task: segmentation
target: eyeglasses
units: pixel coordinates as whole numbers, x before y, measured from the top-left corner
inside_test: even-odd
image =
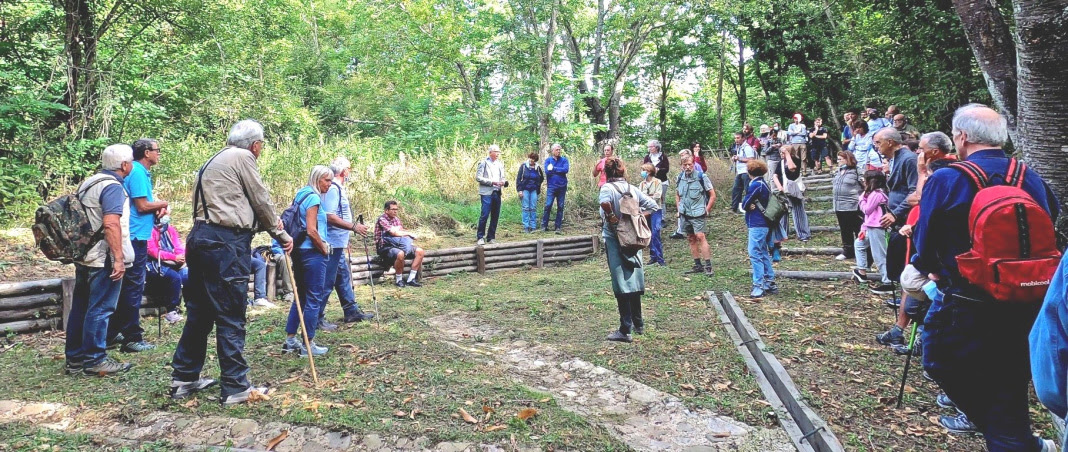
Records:
[[[161,149],[159,148],[150,148],[149,151],[153,151],[157,153],[161,153]]]

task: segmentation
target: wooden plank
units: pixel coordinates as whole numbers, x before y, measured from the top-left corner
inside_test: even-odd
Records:
[[[596,235],[592,236],[591,237],[591,242],[593,246],[593,253],[595,254],[599,254],[600,250],[601,242],[601,237]]]
[[[4,297],[33,294],[37,293],[52,292],[60,293],[62,288],[62,279],[52,279],[0,284],[0,297]]]
[[[837,226],[810,226],[810,232],[840,232],[840,228]]]
[[[432,276],[442,276],[454,273],[465,272],[473,272],[477,271],[477,266],[464,266],[462,267],[456,267],[440,271],[435,271]]]
[[[790,255],[836,255],[841,254],[845,251],[841,248],[835,247],[800,247],[796,248],[782,248],[781,250],[783,254]]]
[[[484,254],[488,257],[495,256],[505,256],[523,253],[532,253],[536,252],[537,245],[536,243],[528,246],[517,247],[505,249],[486,249]]]
[[[50,305],[62,308],[62,295],[54,293],[42,293],[40,294],[35,294],[4,298],[0,298],[0,311],[7,310],[23,309]]]
[[[23,320],[10,322],[0,323],[0,333],[12,332],[17,333],[22,333],[36,331],[46,329],[51,329],[57,326],[61,320],[61,317],[27,320]]]
[[[833,196],[817,196],[815,197],[808,197],[807,200],[811,202],[828,202],[833,201]]]
[[[487,256],[486,259],[487,265],[493,263],[497,263],[506,262],[514,260],[535,259],[536,257],[536,252],[528,252],[526,253],[516,253],[508,255]]]
[[[834,210],[830,209],[825,209],[827,210],[809,210],[808,209],[807,214],[811,216],[814,215],[836,215]]]
[[[273,260],[267,262],[266,279],[268,283],[266,289],[266,295],[268,300],[276,300],[277,291],[277,267]]]
[[[60,328],[65,330],[72,304],[75,282],[75,278],[64,278],[61,282],[62,304],[62,311]]]
[[[544,240],[538,240],[536,244],[536,268],[544,268]]]
[[[797,271],[781,270],[776,272],[776,276],[790,279],[813,280],[849,280],[853,277],[851,272],[817,271]],[[870,281],[880,281],[882,277],[881,273],[868,271],[867,278]]]
[[[476,249],[477,265],[477,269],[478,273],[484,275],[486,271],[486,260],[485,251],[484,247],[479,247]]]
[[[831,191],[833,187],[830,185],[811,185],[807,187],[806,186],[806,191]]]
[[[14,309],[0,310],[0,322],[7,322],[19,320],[27,320],[41,318],[51,318],[60,313],[61,307],[56,305],[50,307],[40,308]]]

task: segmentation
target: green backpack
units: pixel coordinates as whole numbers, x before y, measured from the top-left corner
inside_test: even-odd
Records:
[[[788,213],[788,201],[784,192],[774,192],[768,187],[767,183],[762,181],[766,188],[768,188],[770,194],[766,205],[762,206],[756,202],[757,209],[761,211],[766,220],[772,224],[777,223]]]

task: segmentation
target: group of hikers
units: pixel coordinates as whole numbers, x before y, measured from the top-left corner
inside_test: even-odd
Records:
[[[923,356],[924,372],[945,391],[937,401],[960,412],[939,420],[950,432],[983,432],[990,450],[1055,450],[1055,443],[1031,435],[1026,389],[1034,369],[1039,397],[1059,415],[1066,414],[1065,364],[1049,337],[1064,333],[1064,280],[1052,274],[1061,255],[1053,245],[1052,219],[1058,215],[1057,201],[1042,177],[1001,150],[1007,139],[1006,118],[986,106],[971,104],[956,110],[951,136],[938,131],[921,134],[892,106],[884,116],[866,108],[857,121],[849,112],[833,170],[828,131],[818,118],[810,131],[799,113],[785,132],[762,124],[759,137],[747,123],[736,136],[729,156],[736,176],[729,209],[745,215],[754,298],[778,293],[773,263],[778,260],[790,217],[798,240],[809,241],[804,176],[824,170],[833,171],[833,207],[842,232],[843,250],[837,260],[855,259],[854,278],[865,283],[872,265],[882,273],[869,287],[875,293],[894,293],[899,283],[904,293],[897,324],[876,340]],[[168,321],[178,321],[177,304],[184,293],[186,321],[172,360],[171,397],[182,398],[219,383],[223,404],[241,403],[269,389],[249,383],[244,355],[246,308],[271,305],[260,290],[262,266],[293,263],[294,293],[283,351],[320,356],[329,350],[313,342],[316,330],[337,328],[323,316],[332,289],[336,289],[348,323],[371,319],[355,302],[346,252],[352,232],[366,236],[370,228],[352,216],[345,185],[352,168],[345,157],[314,167],[289,208],[279,217],[255,165],[264,145],[263,127],[252,119],[235,123],[224,147],[198,170],[193,188],[193,226],[185,246],[169,222],[169,203],[154,198],[149,170],[159,162],[160,148],[155,139],[108,147],[102,152],[102,170],[82,183],[78,192],[93,228],[103,229],[103,236],[76,265],[76,287],[67,328],[66,368],[71,374],[106,375],[127,371],[131,365],[114,360],[105,352],[112,342],[125,352],[150,350],[139,324],[139,307],[146,285],[157,285],[169,306]],[[667,193],[673,191],[678,221],[673,237],[687,237],[695,274],[713,275],[706,230],[716,196],[699,142],[679,153],[681,172],[669,179],[670,162],[658,140],[649,141],[636,187],[628,182],[626,166],[609,143],[591,173],[598,178],[601,232],[621,325],[605,339],[626,342],[645,331],[641,311],[645,265],[666,265],[661,237]],[[561,232],[569,162],[556,143],[543,163],[534,152],[516,169],[515,186],[521,200],[523,232],[549,229],[551,206],[556,203],[555,232]],[[423,253],[399,219],[400,203],[391,199],[373,227],[377,254],[391,265],[397,287],[418,287]],[[496,144],[475,170],[482,208],[476,236],[477,244],[494,243],[503,189],[509,186]],[[648,229],[649,263],[619,225],[640,216]],[[222,381],[202,377],[208,335],[215,327]],[[920,343],[905,348],[903,331],[912,321],[923,325]],[[251,248],[252,235],[263,230],[275,240],[271,247]],[[1018,259],[989,259],[1006,245],[1017,246]],[[539,193],[547,181],[541,228],[537,220]],[[246,298],[249,277],[255,274],[255,296],[250,305]],[[983,209],[1006,199],[1014,200],[1006,209]],[[307,346],[295,336],[301,325],[308,336]],[[1017,234],[993,237],[983,227],[989,230]],[[991,198],[997,188],[1016,190]],[[413,260],[406,278],[404,272],[407,259]],[[1055,355],[1057,362],[1036,362]],[[1003,212],[1017,212],[1010,222]]]

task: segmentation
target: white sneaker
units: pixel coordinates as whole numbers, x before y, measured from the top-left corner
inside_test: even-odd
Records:
[[[391,266],[384,272],[384,275],[388,275],[387,276],[396,274],[396,270],[395,267]]]
[[[183,320],[183,316],[178,313],[179,312],[173,311],[169,311],[163,315],[163,319],[169,323],[169,324],[173,324]]]
[[[254,300],[252,304],[254,307],[271,308],[275,308],[276,306],[275,304],[269,301],[265,298],[259,298]]]
[[[478,239],[476,243],[479,246],[481,246],[485,244],[485,241],[482,239]]]
[[[846,257],[844,254],[840,254],[835,257],[835,260],[840,261],[842,261],[846,259]]]
[[[283,296],[283,301],[287,303],[292,303],[294,300],[294,296],[292,292],[288,293]]]

